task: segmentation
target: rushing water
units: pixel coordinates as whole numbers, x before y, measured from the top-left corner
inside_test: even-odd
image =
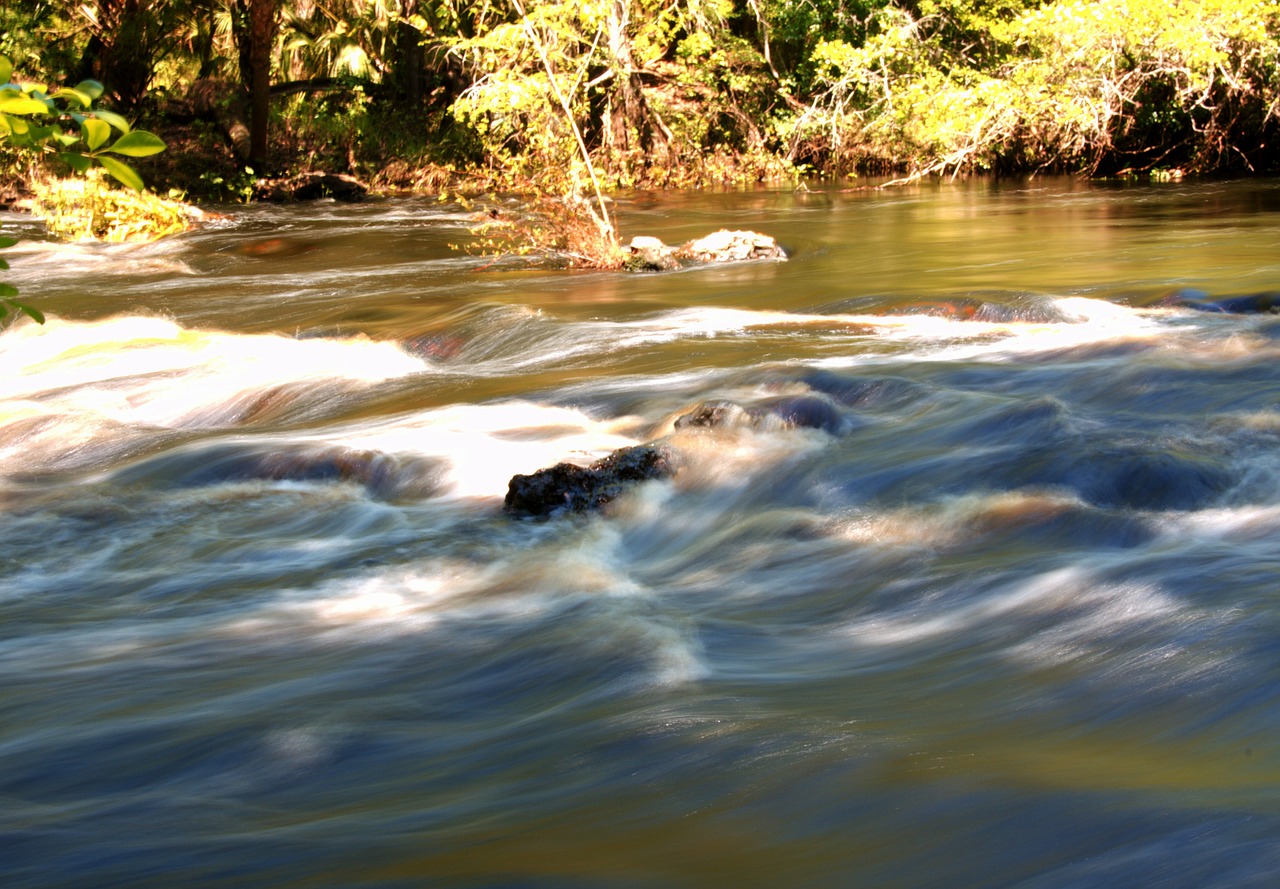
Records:
[[[6,886],[1274,886],[1280,875],[1280,321],[1271,315],[1196,312],[1168,296],[1234,297],[1280,290],[1280,182],[1111,188],[1052,180],[994,186],[623,197],[617,206],[625,231],[679,241],[728,226],[772,233],[793,259],[650,275],[544,271],[457,253],[470,221],[460,209],[425,200],[251,208],[151,247],[49,246],[27,219],[2,219],[28,239],[8,252],[12,280],[51,317],[0,334],[0,883]],[[510,475],[661,438],[683,455],[674,480],[644,483],[601,514],[518,522],[500,511]],[[825,428],[674,426],[702,402],[728,401],[761,412],[800,396],[826,407]]]

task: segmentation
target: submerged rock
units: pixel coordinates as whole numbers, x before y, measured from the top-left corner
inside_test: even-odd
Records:
[[[444,490],[444,465],[437,459],[409,456],[398,456],[377,451],[337,446],[306,446],[284,445],[273,448],[256,444],[235,443],[177,449],[143,461],[118,473],[116,479],[126,483],[148,483],[191,487],[248,482],[351,483],[363,486],[370,496],[383,500],[408,500],[432,497]]]
[[[735,403],[726,401],[713,401],[703,403],[677,418],[674,423],[675,429],[698,428],[727,428],[750,427],[756,425],[759,420],[759,412],[751,411]]]
[[[1242,296],[1219,299],[1203,298],[1189,295],[1172,298],[1170,304],[1203,312],[1233,314],[1280,314],[1280,292],[1264,292]]]
[[[504,511],[518,517],[546,517],[558,512],[584,512],[602,507],[639,482],[670,477],[677,469],[677,460],[672,450],[658,445],[641,445],[621,449],[585,467],[564,463],[526,475],[517,474],[510,480],[508,492],[504,501]]]
[[[674,420],[675,429],[704,428],[716,429],[723,428],[784,429],[811,428],[837,435],[847,431],[851,423],[837,404],[827,396],[817,393],[800,395],[782,396],[766,402],[763,406],[747,408],[732,402],[718,401],[705,402]]]

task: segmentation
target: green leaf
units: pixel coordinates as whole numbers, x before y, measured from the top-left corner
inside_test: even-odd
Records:
[[[82,123],[82,128],[86,144],[90,151],[95,151],[105,143],[111,134],[111,128],[109,124],[101,120],[87,117]]]
[[[18,243],[18,239],[10,237],[0,236],[0,249],[11,247]]]
[[[55,91],[49,98],[52,99],[70,99],[79,103],[82,107],[87,108],[92,104],[92,99],[88,94],[72,88],[63,87]]]
[[[0,257],[0,270],[9,270],[10,266],[8,262]]]
[[[86,155],[68,152],[58,154],[58,158],[69,166],[76,172],[80,174],[86,173],[93,166],[93,159]]]
[[[51,110],[44,102],[30,96],[11,90],[0,90],[0,111],[9,114],[44,114]]]
[[[98,109],[93,112],[95,117],[106,122],[124,134],[130,133],[131,127],[126,119],[116,113]]]
[[[96,158],[110,175],[126,186],[136,191],[142,191],[144,187],[143,181],[133,169],[124,163],[111,157],[103,155]]]
[[[45,317],[42,312],[30,305],[16,300],[6,298],[1,301],[10,306],[27,315],[40,324],[45,324]]]
[[[153,155],[163,151],[166,146],[162,140],[153,134],[146,131],[139,131],[135,130],[122,135],[118,140],[104,150],[131,157],[143,157]]]
[[[0,283],[0,298],[4,298],[16,296],[19,291],[11,285],[1,282]]]
[[[13,68],[11,61],[6,57],[0,54],[0,84],[7,83],[11,80]]]
[[[99,82],[91,79],[80,82],[75,89],[89,96],[93,100],[100,98],[104,91],[104,86]]]

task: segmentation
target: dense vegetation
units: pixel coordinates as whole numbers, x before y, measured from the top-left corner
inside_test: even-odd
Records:
[[[245,196],[256,178],[305,168],[350,173],[379,185],[431,187],[465,174],[500,183],[586,190],[593,174],[603,186],[670,185],[763,178],[800,171],[837,175],[862,170],[908,176],[1046,170],[1095,173],[1276,172],[1280,167],[1280,0],[582,0],[146,0],[8,0],[0,9],[0,53],[14,60],[15,78],[53,83],[101,82],[107,108],[163,136],[172,149],[141,164],[148,182],[198,195]],[[25,179],[27,161],[7,156],[10,179]]]

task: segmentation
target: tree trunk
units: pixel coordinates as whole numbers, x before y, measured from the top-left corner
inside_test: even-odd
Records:
[[[419,109],[423,103],[424,93],[422,76],[425,59],[422,43],[423,33],[405,21],[401,21],[396,24],[396,53],[394,73],[394,82],[401,99],[412,109]],[[418,13],[418,0],[403,0],[402,15],[407,18]]]
[[[630,12],[628,0],[613,0],[610,6],[608,28],[608,50],[610,67],[613,74],[604,135],[611,164],[615,173],[637,161],[644,162],[660,159],[654,154],[660,154],[664,160],[669,146],[667,130],[649,106],[642,91],[639,74],[634,65],[630,29]]]
[[[277,26],[276,11],[276,0],[250,0],[249,13],[250,50],[250,104],[251,108],[250,163],[258,173],[266,172],[270,91],[271,55]]]
[[[92,78],[102,81],[120,109],[129,112],[133,111],[145,97],[151,80],[158,49],[166,41],[169,13],[168,3],[158,0],[144,5],[140,0],[98,0],[86,6],[91,24],[90,38],[72,75],[72,82]]]

